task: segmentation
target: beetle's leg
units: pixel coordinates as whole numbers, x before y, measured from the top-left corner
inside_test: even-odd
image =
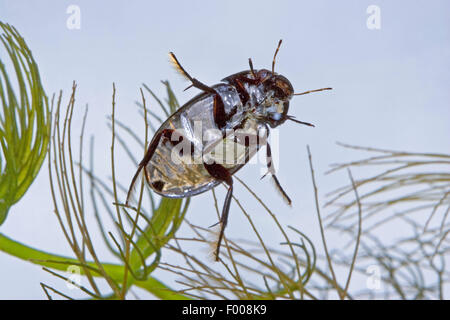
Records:
[[[140,173],[143,168],[145,168],[152,157],[157,147],[158,146],[162,136],[169,134],[165,131],[167,130],[163,130],[157,134],[153,139],[148,148],[146,153],[145,153],[144,157],[141,161],[138,166],[138,168],[133,178],[128,191],[126,200],[126,204],[127,206],[134,190],[135,184]],[[146,177],[147,182],[149,182],[147,177]],[[147,171],[145,174],[147,176]]]
[[[223,101],[220,95],[216,93],[214,95],[213,106],[213,110],[214,120],[218,128],[221,129],[225,127],[228,119],[228,117],[225,111],[225,109]]]
[[[245,133],[243,137],[243,141],[242,142],[242,136],[239,140],[239,136],[235,136],[235,142],[243,145],[248,148],[250,145],[249,141],[253,138],[253,141],[256,141],[258,150],[260,146],[265,145],[266,147],[266,161],[268,172],[261,178],[264,178],[269,172],[273,179],[275,186],[282,196],[285,201],[291,206],[291,200],[282,187],[277,177],[276,176],[274,167],[272,161],[271,147],[267,140],[267,137],[262,137],[258,135],[260,134],[254,135]],[[245,164],[249,159],[246,151],[245,160]]]
[[[254,70],[253,65],[251,58],[249,58],[249,62],[250,70],[254,78],[256,78],[256,74]]]
[[[250,95],[249,94],[243,85],[242,81],[238,79],[235,79],[234,82],[235,87],[241,98],[242,104],[245,106],[249,100],[250,99]]]
[[[193,86],[203,91],[211,93],[216,93],[216,91],[212,88],[204,84],[198,80],[192,77],[181,65],[176,57],[173,52],[170,52],[169,54],[176,69],[176,70],[191,81]]]
[[[226,183],[228,186],[228,191],[226,195],[222,212],[220,219],[220,223],[221,227],[218,239],[215,253],[215,257],[216,261],[219,261],[219,254],[222,238],[223,240],[224,230],[227,224],[229,211],[232,197],[233,187],[233,180],[231,175],[227,169],[221,165],[214,162],[213,164],[208,164],[204,162],[203,164],[210,175],[215,178]]]
[[[289,206],[290,205],[292,204],[291,200],[282,187],[278,179],[275,174],[275,170],[272,162],[272,158],[270,145],[267,141],[266,144],[266,158],[268,171],[271,175],[273,179],[275,186],[282,196]]]
[[[238,80],[244,83],[246,83],[254,85],[258,85],[260,83],[260,79],[257,78],[253,79],[243,76],[239,76],[241,77],[237,77]]]
[[[225,127],[229,117],[226,113],[223,101],[220,95],[212,88],[194,78],[183,68],[174,54],[170,51],[170,56],[178,72],[179,72],[184,76],[190,80],[193,86],[203,91],[210,93],[214,95],[214,118],[215,122],[219,129],[221,129]]]

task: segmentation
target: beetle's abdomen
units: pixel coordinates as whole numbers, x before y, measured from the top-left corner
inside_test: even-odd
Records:
[[[203,165],[203,161],[212,161],[223,164],[232,174],[245,164],[245,146],[236,142],[233,133],[224,139],[227,129],[232,129],[246,122],[245,116],[246,114],[238,93],[232,85],[222,84],[213,87],[222,99],[227,120],[225,128],[219,128],[214,117],[214,95],[204,93],[197,96],[182,107],[167,120],[156,133],[154,139],[160,139],[144,172],[149,183],[153,190],[166,197],[182,197],[195,195],[210,189],[220,183],[209,174]],[[256,130],[256,123],[246,125],[246,130]],[[255,153],[247,151],[247,158]]]

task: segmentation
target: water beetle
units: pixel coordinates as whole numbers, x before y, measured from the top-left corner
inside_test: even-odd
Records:
[[[227,222],[233,190],[233,175],[248,162],[261,146],[266,146],[266,165],[277,188],[287,203],[291,205],[291,200],[281,186],[275,174],[270,146],[267,140],[270,128],[274,128],[289,120],[313,127],[310,123],[300,121],[288,114],[289,102],[293,96],[331,89],[327,88],[312,90],[296,94],[290,81],[285,77],[275,72],[276,57],[282,41],[280,39],[273,58],[271,71],[265,69],[255,70],[249,58],[249,70],[236,73],[225,78],[218,84],[209,86],[192,77],[182,66],[174,54],[170,52],[170,58],[177,71],[191,82],[191,86],[203,91],[185,104],[168,118],[155,133],[131,183],[127,196],[126,204],[130,202],[137,179],[142,172],[146,182],[154,192],[164,197],[179,198],[197,195],[224,183],[228,188],[220,220],[220,230],[214,257],[219,260],[220,246]]]

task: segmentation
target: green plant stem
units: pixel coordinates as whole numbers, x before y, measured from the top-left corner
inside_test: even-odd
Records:
[[[14,240],[0,233],[0,250],[15,257],[38,265],[56,270],[65,271],[70,264],[78,265],[79,261],[75,259],[58,255],[35,249]],[[185,300],[190,298],[175,292],[163,283],[155,278],[150,276],[144,281],[134,281],[133,284],[148,291],[156,297],[162,299],[181,300]],[[118,282],[122,281],[124,274],[124,266],[110,263],[103,263],[102,265],[107,273],[114,281]],[[87,266],[95,270],[96,264],[88,261]],[[100,273],[93,271],[91,275],[102,277]]]

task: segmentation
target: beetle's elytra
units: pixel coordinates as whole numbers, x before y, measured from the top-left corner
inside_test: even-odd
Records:
[[[173,53],[170,53],[171,60],[178,71],[191,82],[191,86],[203,91],[193,98],[168,118],[156,132],[143,159],[140,163],[131,183],[126,202],[130,200],[137,179],[142,171],[146,182],[154,192],[164,197],[177,198],[192,196],[209,190],[223,182],[228,188],[220,220],[221,226],[215,254],[218,261],[220,246],[227,221],[233,190],[233,174],[246,164],[252,156],[258,152],[260,146],[266,145],[266,165],[276,187],[288,204],[292,203],[277,179],[271,158],[271,149],[267,139],[270,128],[274,128],[288,120],[311,126],[310,123],[300,121],[288,114],[289,102],[293,96],[330,89],[324,88],[295,94],[289,79],[274,72],[276,56],[281,44],[281,39],[274,55],[271,71],[265,69],[255,70],[249,58],[250,70],[240,72],[224,78],[221,83],[209,86],[190,76],[181,65]]]

